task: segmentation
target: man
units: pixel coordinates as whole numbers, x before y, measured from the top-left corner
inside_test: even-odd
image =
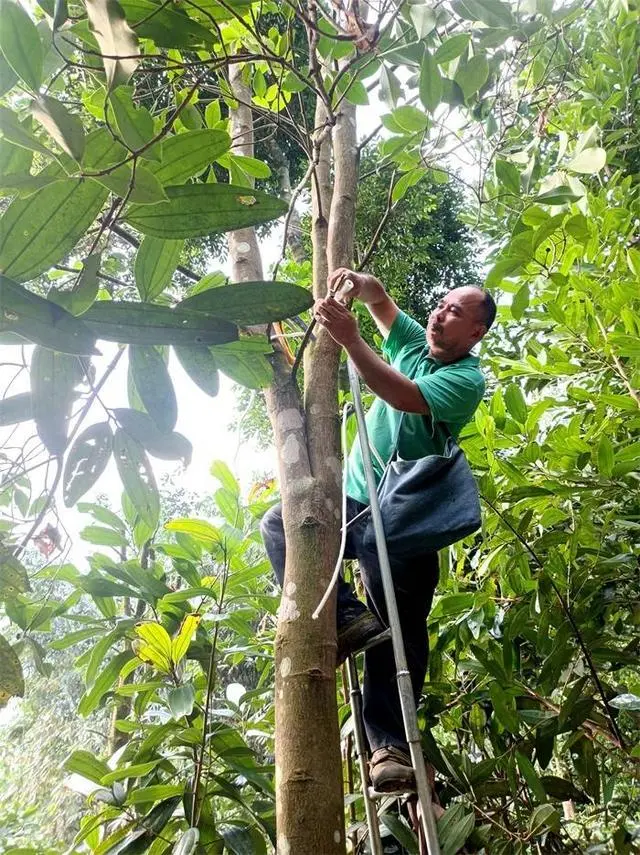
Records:
[[[399,456],[408,460],[442,452],[445,435],[438,424],[443,422],[455,438],[473,414],[484,394],[484,380],[470,349],[482,339],[494,320],[496,308],[490,294],[475,286],[459,287],[446,294],[432,313],[426,330],[399,309],[376,277],[340,268],[329,276],[329,297],[315,302],[315,318],[348,353],[360,376],[377,397],[366,418],[376,477],[379,482],[385,462],[390,458],[400,419],[402,423],[398,441]],[[338,631],[338,663],[355,651],[366,648],[363,691],[364,721],[371,752],[371,782],[378,791],[395,791],[412,787],[414,781],[398,696],[392,645],[387,642],[375,644],[388,622],[377,554],[362,543],[367,515],[358,516],[369,505],[361,451],[356,440],[348,459],[347,494],[347,519],[353,522],[348,529],[345,557],[358,560],[367,596],[368,609],[343,580],[339,580],[337,613]],[[428,652],[427,618],[438,579],[437,552],[402,559],[389,555],[409,668],[417,704],[426,675]],[[284,539],[280,508],[272,508],[261,524],[267,552],[281,583],[284,575]],[[389,362],[377,355],[361,337],[355,317],[341,301],[342,296],[364,302],[384,339],[383,351]]]

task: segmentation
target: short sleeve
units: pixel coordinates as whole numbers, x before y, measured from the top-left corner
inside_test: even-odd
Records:
[[[451,424],[467,422],[473,415],[484,394],[485,386],[484,379],[480,371],[474,367],[444,367],[437,371],[415,380],[429,408],[433,424],[440,422]]]
[[[426,331],[419,323],[403,312],[399,311],[392,325],[388,335],[382,346],[382,351],[391,361],[395,360],[402,350],[406,347],[425,346],[426,342]]]

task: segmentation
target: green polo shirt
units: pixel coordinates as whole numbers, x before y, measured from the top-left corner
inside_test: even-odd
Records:
[[[442,454],[445,437],[442,431],[434,431],[434,423],[444,422],[456,439],[462,428],[472,417],[484,394],[485,382],[476,356],[468,355],[453,363],[442,363],[430,356],[427,349],[425,328],[403,312],[398,313],[382,349],[392,366],[417,384],[430,410],[431,418],[411,413],[404,414],[398,445],[399,456],[404,459],[415,459],[432,454]],[[402,413],[377,397],[366,416],[369,440],[385,463],[390,458]],[[369,502],[359,441],[356,437],[348,459],[347,495],[365,504]],[[377,482],[381,477],[383,468],[373,455],[373,463]]]

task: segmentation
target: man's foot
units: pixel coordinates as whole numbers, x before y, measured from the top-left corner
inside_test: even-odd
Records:
[[[406,792],[415,790],[415,778],[410,756],[408,753],[394,746],[387,746],[374,751],[370,761],[370,773],[371,783],[374,790],[385,793],[396,792]]]
[[[346,660],[348,656],[372,645],[378,641],[383,641],[389,637],[389,633],[375,615],[367,610],[338,628],[337,639],[337,653],[336,660],[338,667]]]

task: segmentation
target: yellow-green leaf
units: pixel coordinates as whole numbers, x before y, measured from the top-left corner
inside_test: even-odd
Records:
[[[185,656],[192,638],[201,620],[201,616],[189,614],[185,617],[183,621],[178,634],[172,643],[171,657],[174,664],[178,664]]]

